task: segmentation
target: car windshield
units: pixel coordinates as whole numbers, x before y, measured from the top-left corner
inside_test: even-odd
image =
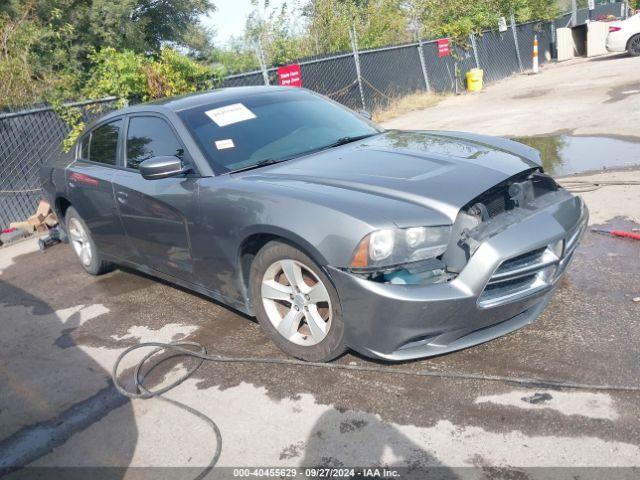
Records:
[[[217,173],[224,173],[285,160],[333,146],[380,133],[381,129],[354,112],[305,90],[291,88],[210,104],[184,110],[178,113]]]

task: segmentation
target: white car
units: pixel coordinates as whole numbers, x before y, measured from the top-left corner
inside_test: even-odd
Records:
[[[623,52],[627,51],[631,56],[640,56],[640,12],[622,21],[617,21],[610,24],[606,43],[606,47],[609,52]]]

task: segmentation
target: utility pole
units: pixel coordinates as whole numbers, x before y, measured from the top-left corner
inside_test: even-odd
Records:
[[[522,74],[523,71],[523,66],[519,48],[518,38],[516,25],[515,20],[515,16],[512,11],[510,21],[511,19],[511,27],[515,45],[515,50],[518,63],[519,69]]]
[[[418,54],[424,81],[425,83],[426,91],[430,93],[431,89],[427,71],[424,55],[422,36],[422,26],[420,22],[415,18],[411,19],[415,27],[415,37],[418,44],[417,46]]]
[[[270,83],[269,82],[268,71],[264,54],[260,40],[259,36],[254,42],[254,46],[256,54],[262,74],[264,83],[267,87]]]
[[[480,65],[477,47],[475,34],[471,33],[469,37],[470,37],[470,41],[472,46],[472,49],[476,66],[476,68],[481,68]]]
[[[357,35],[355,25],[353,25],[349,32],[351,40],[356,71],[358,85],[362,106],[363,109],[366,110],[366,106],[365,101],[362,80],[361,71],[359,57],[357,39]]]
[[[431,90],[427,72],[425,59],[424,57],[423,44],[422,40],[419,39],[417,48],[423,76],[427,92],[430,92]]]

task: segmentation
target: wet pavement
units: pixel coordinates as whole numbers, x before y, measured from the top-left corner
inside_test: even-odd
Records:
[[[193,377],[168,395],[217,420],[223,435],[222,466],[254,465],[271,466],[344,466],[384,464],[417,468],[474,466],[484,472],[500,467],[640,465],[640,393],[609,390],[531,388],[515,383],[477,379],[425,378],[382,372],[354,372],[274,365],[204,363]],[[100,277],[87,276],[79,267],[69,246],[60,244],[43,253],[18,245],[0,250],[0,297],[3,335],[0,339],[0,432],[0,469],[3,456],[28,460],[39,466],[90,466],[207,465],[215,445],[211,431],[200,420],[158,400],[128,402],[118,398],[108,380],[112,364],[121,350],[142,341],[169,341],[184,338],[204,344],[210,352],[240,356],[286,357],[265,337],[254,320],[200,296],[130,271],[119,270]],[[637,242],[588,233],[548,308],[534,324],[492,342],[441,357],[388,365],[347,354],[337,362],[405,370],[549,379],[597,385],[640,386],[640,304],[632,300],[640,294],[640,250]],[[154,373],[154,379],[173,378],[191,365],[190,360],[174,359]],[[604,226],[630,230],[639,225],[618,217]]]
[[[636,469],[621,471],[625,478],[638,478],[640,465],[640,395],[637,391],[531,387],[481,376],[522,377],[559,380],[596,386],[616,385],[637,388],[640,384],[640,301],[640,249],[639,242],[587,233],[550,305],[534,324],[488,343],[440,357],[390,365],[347,354],[336,362],[388,369],[471,375],[478,378],[419,377],[387,372],[360,372],[274,365],[204,363],[192,377],[167,395],[217,421],[223,437],[220,466],[401,466],[423,478],[421,467],[438,466],[439,478],[508,478],[614,478],[614,472],[589,470],[533,471],[529,467],[630,466]],[[287,358],[267,340],[254,320],[200,296],[133,272],[120,270],[95,278],[83,273],[68,245],[57,245],[41,255],[34,240],[0,249],[0,476],[15,464],[42,467],[111,466],[109,478],[138,478],[127,467],[181,466],[175,477],[197,477],[211,459],[216,446],[214,434],[201,419],[159,400],[128,400],[118,395],[110,382],[110,369],[121,351],[140,342],[187,339],[201,343],[212,353]],[[522,140],[542,150],[546,169],[557,175],[602,168],[621,167],[638,160],[640,86],[628,73],[637,71],[639,58],[611,56],[598,60],[579,60],[546,67],[543,75],[514,77],[488,87],[482,94],[449,97],[432,109],[414,112],[389,124],[389,128],[464,130],[507,137],[546,136]],[[617,186],[584,193],[593,225],[630,230],[640,225],[640,196],[637,186]],[[173,380],[193,362],[179,357],[163,364],[150,378],[152,382]],[[581,177],[587,180],[640,180],[640,170]],[[96,471],[73,470],[62,478],[96,478]],[[166,470],[149,472],[145,478],[169,477]],[[127,374],[140,356],[135,354],[124,366]],[[38,472],[27,470],[24,479]]]
[[[512,140],[526,144],[540,151],[545,171],[555,176],[565,176],[578,173],[602,170],[635,167],[640,166],[640,144],[637,140],[603,136],[542,135],[530,137],[517,137]]]

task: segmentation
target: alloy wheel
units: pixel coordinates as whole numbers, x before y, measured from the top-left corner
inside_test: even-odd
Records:
[[[636,55],[636,56],[640,55],[640,35],[636,35],[630,40],[629,45],[629,51],[632,55]]]
[[[325,338],[331,326],[332,316],[331,300],[326,287],[318,277],[309,267],[298,261],[290,259],[284,259],[273,263],[266,271],[262,279],[261,290],[262,301],[269,320],[282,336],[293,343],[304,346],[309,346],[318,344]]]
[[[91,263],[92,257],[91,245],[89,239],[88,233],[77,218],[71,218],[69,221],[69,238],[77,256],[83,265],[88,267]]]

